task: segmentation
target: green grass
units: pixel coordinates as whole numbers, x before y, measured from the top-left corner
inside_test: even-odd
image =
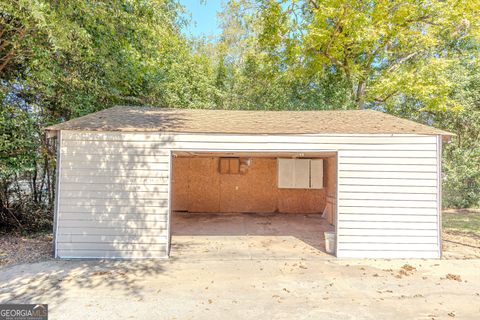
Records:
[[[466,234],[471,234],[480,237],[480,209],[451,209],[443,211],[442,222],[443,230]]]

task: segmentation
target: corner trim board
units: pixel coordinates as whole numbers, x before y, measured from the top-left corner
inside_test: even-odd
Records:
[[[57,155],[56,164],[55,191],[54,214],[54,224],[53,228],[54,248],[54,258],[57,259],[59,258],[58,253],[58,243],[57,245],[58,237],[58,223],[60,208],[59,209],[60,190],[60,186],[61,164],[61,148],[62,136],[61,131],[58,131],[57,138],[57,142],[56,151]]]

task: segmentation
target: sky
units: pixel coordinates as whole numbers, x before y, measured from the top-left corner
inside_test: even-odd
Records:
[[[220,30],[218,27],[217,12],[221,11],[221,0],[180,0],[179,2],[184,6],[191,15],[192,22],[188,27],[183,30],[186,34],[190,34],[194,36],[207,36],[211,35],[215,36],[220,34]]]

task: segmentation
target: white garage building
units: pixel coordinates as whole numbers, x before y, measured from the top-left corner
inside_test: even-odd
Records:
[[[48,136],[56,139],[58,148],[57,163],[57,194],[55,214],[55,255],[59,258],[161,258],[170,256],[172,212],[210,212],[223,213],[240,212],[282,214],[320,213],[336,233],[336,256],[360,258],[439,258],[441,254],[441,143],[450,137],[450,133],[375,111],[239,111],[168,109],[118,106],[46,128]]]

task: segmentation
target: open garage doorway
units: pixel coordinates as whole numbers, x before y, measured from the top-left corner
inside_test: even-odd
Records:
[[[170,232],[170,257],[229,259],[257,259],[330,257],[325,251],[324,231],[335,231],[336,215],[337,175],[337,157],[335,151],[313,152],[200,152],[172,151],[171,203]]]

